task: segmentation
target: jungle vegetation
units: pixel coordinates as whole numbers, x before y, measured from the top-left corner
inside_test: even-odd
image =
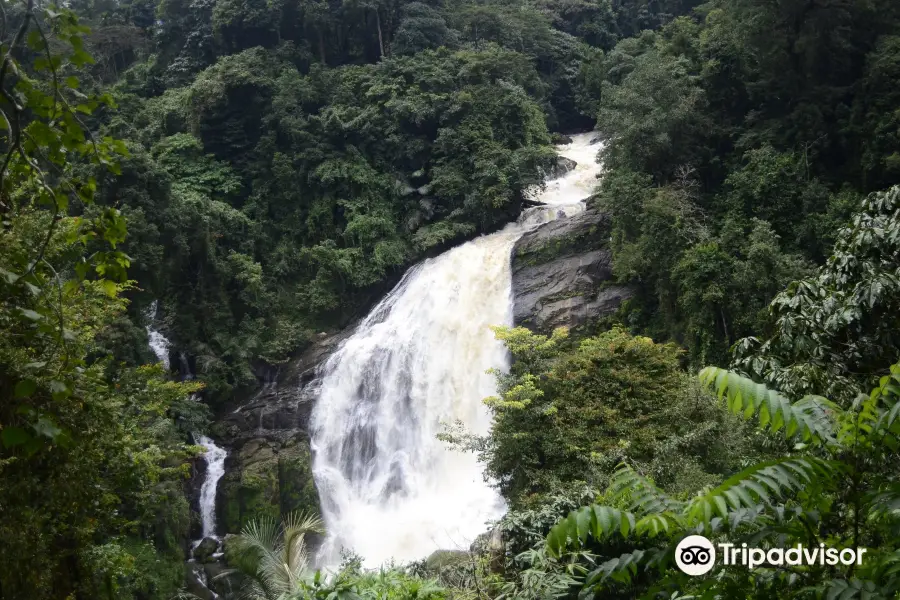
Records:
[[[317,332],[338,329],[366,310],[414,261],[512,220],[523,206],[523,190],[542,181],[561,133],[596,128],[603,136],[606,173],[590,203],[611,214],[614,275],[636,293],[615,319],[581,335],[497,329],[516,361],[487,402],[496,415],[493,430],[483,439],[452,431],[447,438],[480,454],[512,509],[498,525],[507,541],[502,557],[481,552],[452,565],[417,564],[370,574],[352,560],[332,579],[300,569],[285,598],[733,598],[737,597],[896,598],[900,590],[900,385],[900,90],[900,6],[892,0],[368,0],[71,0],[60,6],[26,0],[0,4],[0,598],[169,600],[181,588],[192,517],[187,498],[193,430],[312,340]],[[869,559],[860,569],[720,569],[710,577],[686,578],[672,564],[673,547],[687,531],[762,545],[831,544],[869,548]],[[197,376],[188,384],[152,365],[145,326],[152,301],[173,348],[172,367]],[[273,524],[264,546],[285,546]]]

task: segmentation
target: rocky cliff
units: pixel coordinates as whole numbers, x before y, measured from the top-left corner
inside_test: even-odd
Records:
[[[343,332],[330,336],[322,336],[308,349],[286,365],[272,382],[264,387],[248,402],[221,418],[213,428],[214,435],[225,443],[229,450],[225,465],[225,473],[218,486],[216,509],[219,532],[236,534],[247,520],[264,515],[278,518],[280,514],[297,510],[318,511],[319,501],[313,478],[308,431],[309,419],[315,397],[314,381],[315,369],[353,328],[348,328]]]
[[[628,287],[612,284],[611,255],[607,247],[610,233],[609,216],[594,210],[588,210],[580,214],[547,223],[523,235],[514,246],[512,283],[514,299],[514,323],[546,332],[560,326],[575,327],[612,314],[631,293]]]
[[[224,475],[218,486],[216,513],[219,533],[237,533],[248,519],[264,515],[275,517],[284,512],[296,510],[318,510],[318,496],[313,479],[308,432],[309,419],[316,394],[315,370],[352,330],[352,326],[337,334],[320,337],[311,347],[283,366],[277,377],[241,406],[221,417],[211,433],[229,449]],[[550,222],[524,235],[513,249],[514,323],[546,331],[562,325],[575,327],[613,313],[630,293],[628,289],[611,283],[610,255],[605,245],[609,237],[609,217],[596,211],[590,210],[570,218]]]

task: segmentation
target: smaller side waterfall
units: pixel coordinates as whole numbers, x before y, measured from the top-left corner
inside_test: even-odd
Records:
[[[205,477],[201,487],[199,503],[202,523],[202,536],[192,544],[195,548],[204,538],[218,539],[216,531],[215,505],[218,482],[224,474],[224,465],[227,454],[226,450],[217,446],[209,437],[194,433],[195,443],[205,448],[204,458],[207,466]],[[153,301],[146,314],[148,324],[146,328],[149,339],[149,345],[159,361],[168,371],[169,365],[169,350],[170,344],[167,338],[154,328],[158,309],[157,301]],[[187,359],[184,353],[179,354],[184,379],[189,380],[194,378],[188,367]],[[195,396],[191,396],[194,401],[199,399]]]
[[[224,464],[228,452],[219,447],[207,436],[195,435],[196,442],[207,450],[204,455],[207,466],[206,475],[202,486],[199,500],[202,523],[202,538],[217,538],[216,533],[215,505],[218,482],[224,474]]]
[[[152,325],[156,320],[158,308],[158,303],[154,300],[147,311],[145,316],[149,324],[146,327],[149,339],[149,345],[151,349],[157,357],[158,360],[162,365],[167,372],[170,366],[169,359],[169,342],[163,334],[153,328]]]

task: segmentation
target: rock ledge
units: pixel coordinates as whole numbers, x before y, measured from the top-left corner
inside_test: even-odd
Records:
[[[595,210],[588,210],[577,215],[547,223],[523,235],[514,246],[512,283],[514,299],[514,320],[516,325],[524,325],[546,333],[559,326],[576,327],[614,313],[623,301],[633,294],[628,287],[612,283],[611,254],[607,247],[610,233],[610,220],[608,215]]]

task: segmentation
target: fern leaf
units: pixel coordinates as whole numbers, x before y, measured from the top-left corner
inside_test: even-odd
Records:
[[[881,387],[877,387],[868,395],[861,394],[856,397],[851,408],[844,416],[839,433],[839,440],[844,445],[855,445],[858,441],[867,439],[876,431],[879,419],[878,406],[881,395]]]
[[[641,563],[646,561],[651,555],[650,551],[640,550],[636,550],[631,552],[609,560],[599,565],[597,569],[587,574],[584,585],[586,587],[593,587],[609,579],[623,583],[629,583],[636,574]]]
[[[895,424],[900,422],[900,402],[896,402],[888,411],[883,414],[879,422],[879,426],[889,431],[893,430]]]
[[[872,513],[872,517],[877,517],[891,515],[900,515],[900,483],[893,483],[889,489],[880,492],[872,495],[868,502],[871,508]]]
[[[763,462],[752,466],[730,477],[717,487],[704,494],[695,497],[685,509],[689,524],[709,523],[715,514],[729,521],[732,512],[742,509],[754,509],[760,504],[770,504],[772,498],[781,498],[806,486],[815,481],[831,474],[830,466],[822,460],[808,457],[806,458],[787,458]],[[743,513],[745,517],[751,513]]]
[[[673,499],[648,479],[637,472],[627,463],[621,463],[617,468],[609,487],[610,492],[614,500],[630,500],[629,510],[637,514],[649,514],[660,513],[675,509],[679,510],[683,507],[683,503]]]
[[[834,579],[827,582],[824,587],[826,600],[851,600],[855,598],[859,598],[863,600],[868,600],[878,598],[884,598],[875,583],[871,581],[863,581],[857,578],[853,578],[849,580]]]
[[[666,534],[675,529],[681,527],[681,522],[675,515],[669,514],[657,513],[640,518],[635,525],[634,529],[637,535],[649,537],[656,537],[662,534]]]
[[[835,444],[835,423],[833,415],[842,411],[836,404],[820,396],[807,396],[793,404],[781,393],[733,372],[715,367],[708,367],[699,372],[699,379],[705,385],[715,390],[719,399],[730,412],[750,421],[755,415],[760,427],[775,432],[783,430],[787,439],[798,438],[805,442]]]
[[[552,528],[546,539],[546,546],[549,553],[554,556],[560,556],[568,547],[578,548],[584,545],[589,538],[601,540],[618,534],[626,538],[636,527],[636,517],[631,513],[607,506],[593,505],[583,507],[571,512],[568,516]]]
[[[897,440],[900,436],[900,364],[891,365],[891,376],[881,377],[878,390],[883,409],[876,425],[876,429],[884,432],[885,436],[890,436],[889,441],[896,451]]]
[[[759,523],[764,514],[764,506],[758,504],[745,508],[740,508],[730,511],[727,520],[728,525],[731,530],[736,530],[740,525],[751,523]]]

